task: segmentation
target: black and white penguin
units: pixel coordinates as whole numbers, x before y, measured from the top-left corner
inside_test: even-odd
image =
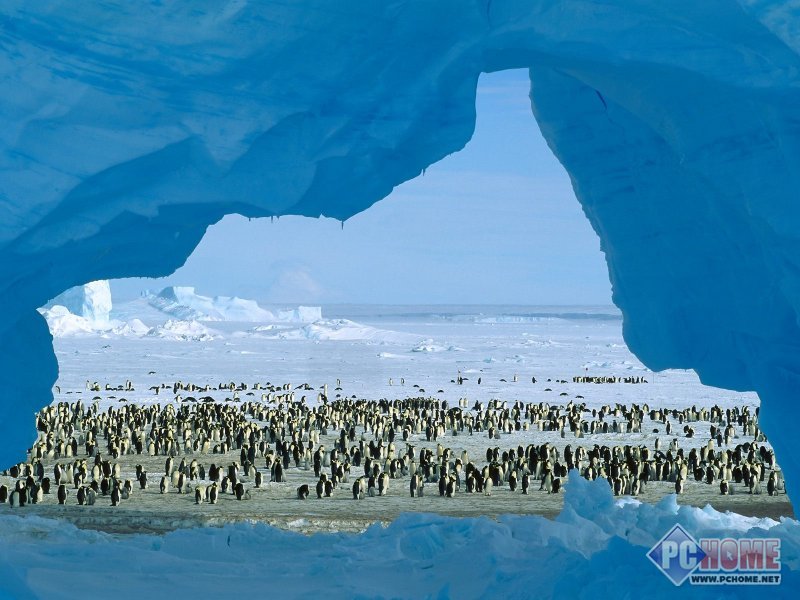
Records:
[[[307,498],[309,494],[309,487],[307,484],[303,484],[297,488],[297,498],[303,500],[307,499]]]
[[[5,485],[0,485],[0,503],[6,503],[8,500],[8,487]]]
[[[359,478],[354,481],[352,488],[353,497],[356,501],[364,498],[363,485],[363,478]]]
[[[777,495],[777,480],[775,471],[772,471],[769,476],[767,486],[768,495],[771,496]]]
[[[675,482],[675,490],[676,494],[683,494],[685,489],[685,483],[683,478],[679,474]]]
[[[121,498],[120,490],[118,486],[114,486],[111,492],[111,506],[118,506],[120,502]]]
[[[410,482],[409,486],[410,492],[411,497],[419,497],[422,481],[420,476],[416,474],[412,474],[410,478]]]
[[[60,484],[58,487],[57,496],[59,505],[65,505],[68,494],[68,490],[65,484]]]
[[[82,506],[86,504],[86,487],[82,486],[78,488],[77,495],[76,493],[77,497],[78,504]]]
[[[204,486],[197,486],[195,489],[195,504],[197,505],[201,504],[204,500],[205,492]]]
[[[209,503],[213,505],[217,504],[218,494],[218,487],[215,481],[209,488]]]
[[[234,487],[234,492],[237,500],[241,500],[244,499],[245,495],[245,490],[244,486],[241,482],[237,482],[235,486]]]
[[[160,486],[159,486],[161,495],[162,494],[164,494],[168,493],[169,489],[169,485],[170,481],[168,476],[162,476],[160,482]]]
[[[263,475],[260,471],[256,471],[255,474],[254,481],[255,479],[255,486],[256,488],[260,488],[262,484],[263,479]]]
[[[138,478],[139,483],[140,485],[140,489],[144,490],[147,489],[147,475],[146,471],[143,470],[140,474]]]
[[[530,484],[530,475],[526,472],[523,474],[521,486],[523,495],[527,495]]]
[[[729,493],[729,484],[727,480],[723,479],[722,479],[719,484],[720,490],[720,494],[723,495],[728,495]]]
[[[325,489],[325,475],[324,473],[318,481],[316,485],[316,490],[317,498],[320,499],[323,497]]]

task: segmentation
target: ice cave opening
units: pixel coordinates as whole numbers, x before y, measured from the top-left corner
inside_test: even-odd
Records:
[[[481,73],[529,68],[532,111],[548,144],[568,173],[581,208],[600,239],[628,347],[651,369],[694,369],[705,383],[725,389],[757,392],[761,401],[760,423],[779,457],[790,491],[800,475],[794,428],[794,396],[800,384],[800,310],[798,126],[799,21],[793,3],[749,1],[700,2],[544,0],[498,0],[376,3],[364,0],[331,9],[327,3],[177,2],[132,3],[113,0],[76,9],[69,3],[6,2],[3,7],[0,118],[0,377],[0,463],[12,463],[31,442],[30,416],[49,401],[58,370],[48,326],[36,309],[66,289],[100,279],[165,276],[181,266],[211,225],[232,212],[251,217],[327,215],[342,221],[364,210],[468,142],[474,129],[476,84]],[[249,586],[265,572],[263,563],[251,560],[267,544],[295,550],[267,559],[284,561],[274,579],[288,589],[299,580],[342,596],[375,596],[371,572],[405,590],[409,571],[417,578],[408,595],[529,595],[531,589],[578,597],[600,587],[673,597],[674,585],[653,571],[644,553],[677,521],[699,533],[761,536],[764,523],[672,504],[617,506],[606,489],[579,482],[557,522],[542,519],[454,520],[410,516],[354,539],[339,533],[328,538],[338,561],[316,541],[259,526],[191,530],[119,540],[52,522],[4,517],[12,543],[2,545],[3,594],[50,596],[66,580],[107,587],[85,564],[113,573],[124,590],[164,584],[162,578],[141,578],[141,572],[166,570],[199,587],[197,548],[204,548],[207,573],[246,572],[226,585]],[[767,528],[784,542],[785,596],[797,579],[797,522],[785,521]],[[332,567],[340,570],[323,584],[317,574]],[[693,590],[698,597],[721,594],[716,587]],[[135,554],[138,569],[118,569]]]

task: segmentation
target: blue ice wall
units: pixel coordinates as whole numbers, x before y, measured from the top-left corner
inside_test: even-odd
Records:
[[[578,199],[602,241],[617,304],[625,315],[625,337],[634,352],[651,368],[693,367],[708,384],[758,391],[764,401],[762,421],[791,482],[800,478],[784,413],[791,409],[800,371],[800,207],[795,200],[800,152],[800,11],[787,2],[663,0],[573,0],[305,1],[280,4],[234,0],[81,3],[6,1],[0,10],[0,250],[0,382],[6,383],[1,420],[6,431],[31,431],[30,408],[50,401],[49,388],[56,376],[51,345],[35,308],[69,287],[100,278],[165,275],[181,265],[210,225],[231,211],[254,217],[288,214],[345,218],[365,209],[430,164],[463,147],[473,131],[476,80],[482,71],[530,67],[532,108],[551,147],[570,173]],[[3,463],[20,459],[20,449],[4,442],[0,454]],[[19,382],[36,381],[33,391]]]

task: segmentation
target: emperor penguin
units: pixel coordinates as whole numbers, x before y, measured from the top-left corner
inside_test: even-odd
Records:
[[[307,484],[303,484],[297,488],[297,498],[303,500],[304,500],[308,497],[309,493],[309,487]]]
[[[777,479],[775,471],[772,471],[769,476],[767,486],[768,495],[771,496],[777,495]]]
[[[218,488],[216,482],[214,482],[209,489],[209,502],[213,505],[217,503],[218,495]]]
[[[58,487],[57,496],[59,505],[65,505],[68,494],[68,490],[65,484],[60,484]]]

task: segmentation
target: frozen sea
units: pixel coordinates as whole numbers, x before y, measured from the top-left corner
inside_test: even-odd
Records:
[[[191,322],[205,329],[201,331],[185,326],[186,335],[134,337],[112,333],[55,338],[55,346],[60,368],[60,390],[85,390],[86,380],[119,384],[132,379],[138,392],[127,399],[145,401],[156,399],[146,389],[159,382],[175,380],[214,384],[230,381],[328,385],[331,391],[339,378],[342,395],[373,399],[405,397],[416,393],[414,386],[451,403],[461,397],[483,401],[493,398],[529,401],[553,400],[544,391],[548,379],[570,382],[559,390],[573,396],[581,393],[590,406],[634,402],[673,408],[730,403],[757,405],[757,396],[703,386],[693,371],[679,370],[652,373],[624,346],[621,315],[615,307],[580,306],[558,307],[526,306],[388,306],[336,305],[322,307],[322,320],[313,323]],[[137,318],[149,327],[162,326],[168,318],[141,300],[116,305],[111,317],[126,322]],[[642,377],[648,380],[647,386],[601,385],[571,385],[573,375]],[[461,386],[451,383],[460,373],[467,380]]]

